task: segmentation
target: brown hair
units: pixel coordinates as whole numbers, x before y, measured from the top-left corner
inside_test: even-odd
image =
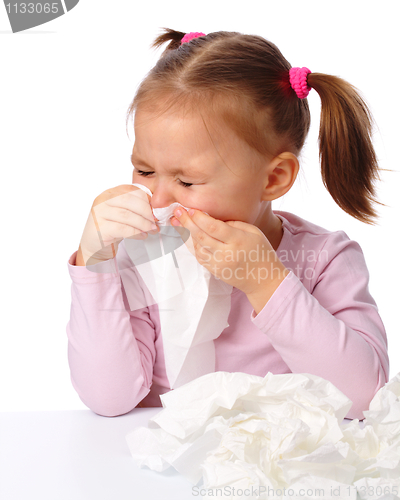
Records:
[[[196,38],[187,43],[181,44],[184,33],[164,28],[164,33],[156,38],[153,47],[158,47],[170,41],[162,56],[140,85],[127,113],[127,121],[139,105],[157,108],[163,103],[162,113],[167,107],[191,105],[198,109],[206,109],[225,121],[239,136],[260,153],[276,156],[286,150],[299,155],[310,127],[310,114],[307,99],[299,99],[290,85],[289,76],[290,65],[275,45],[261,37],[233,32],[217,32]],[[371,138],[373,121],[367,105],[353,86],[338,77],[312,72],[307,79],[308,85],[316,90],[322,100],[319,143],[322,178],[325,186],[337,204],[347,213],[363,222],[372,223],[377,215],[373,206],[376,202],[374,183],[378,178],[379,169]]]

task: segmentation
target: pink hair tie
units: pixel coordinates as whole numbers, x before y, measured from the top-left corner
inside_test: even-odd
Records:
[[[305,67],[300,68],[298,67],[294,67],[289,70],[289,74],[290,84],[293,89],[297,94],[298,98],[303,99],[307,97],[311,89],[311,88],[307,83],[307,75],[311,73],[309,69]]]
[[[192,32],[185,34],[181,41],[181,45],[189,42],[193,39],[202,36],[206,36],[204,33],[200,32]]]

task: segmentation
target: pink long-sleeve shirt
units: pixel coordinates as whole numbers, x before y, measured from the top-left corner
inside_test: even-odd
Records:
[[[347,418],[362,418],[377,390],[388,380],[389,368],[386,334],[375,303],[368,290],[369,275],[360,246],[341,231],[330,232],[290,213],[273,211],[282,220],[283,236],[276,254],[290,272],[257,316],[245,294],[235,287],[232,292],[229,325],[215,341],[216,371],[241,372],[262,376],[268,373],[311,373],[330,381],[354,402]],[[150,304],[154,302],[128,255],[123,240],[115,258],[93,266],[75,266],[76,252],[69,258],[68,267],[72,281],[71,292],[72,298],[70,320],[67,325],[68,355],[72,384],[83,402],[93,411],[103,416],[115,416],[129,412],[140,403],[144,406],[161,406],[159,395],[170,390],[166,373],[158,308],[156,304],[131,310],[135,298],[138,304]],[[126,280],[136,296],[127,300],[124,284]],[[124,268],[124,283],[119,273]]]

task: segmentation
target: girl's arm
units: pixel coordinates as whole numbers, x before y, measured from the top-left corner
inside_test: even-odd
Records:
[[[117,416],[131,411],[149,392],[152,380],[155,350],[156,327],[151,316],[157,317],[156,305],[144,307],[146,299],[139,283],[134,287],[130,287],[130,307],[127,303],[116,261],[121,255],[120,249],[116,258],[88,267],[75,266],[76,251],[71,257],[68,266],[72,281],[70,320],[67,325],[68,347],[68,356],[72,383],[79,396],[86,406],[96,413],[105,416]],[[135,280],[136,274],[130,269],[130,280]],[[118,260],[119,269],[129,268]],[[131,307],[135,299],[141,307]],[[138,295],[133,298],[132,293]]]
[[[351,240],[342,232],[312,232],[304,231],[295,235],[293,245],[294,255],[304,247],[315,255],[311,263],[305,258],[291,263],[281,261],[262,232],[254,226],[239,221],[221,222],[196,210],[188,213],[184,211],[179,215],[179,223],[190,231],[197,260],[220,278],[244,292],[255,310],[251,315],[254,323],[268,338],[273,346],[293,373],[308,373],[317,375],[331,382],[353,401],[350,418],[363,418],[362,411],[368,409],[370,401],[377,391],[388,379],[389,368],[386,335],[374,301],[368,291],[368,272],[362,252],[358,244]],[[250,251],[257,251],[258,259],[252,259]]]
[[[323,248],[324,258],[318,258],[298,273],[302,281],[291,272],[257,315],[253,311],[252,320],[259,329],[265,333],[273,346],[294,373],[312,373],[330,381],[354,402],[348,418],[363,418],[363,410],[367,410],[371,400],[379,388],[387,382],[389,374],[389,364],[385,331],[375,303],[368,290],[369,275],[362,252],[358,244],[350,239],[342,232],[329,234]]]

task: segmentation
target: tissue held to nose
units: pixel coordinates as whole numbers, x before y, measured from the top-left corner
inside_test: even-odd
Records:
[[[178,207],[183,207],[187,212],[190,208],[184,206],[177,202],[175,202],[167,207],[157,208],[152,208],[152,210],[154,215],[158,220],[155,222],[159,225],[171,225],[170,220],[174,214],[174,210]],[[134,182],[134,186],[138,187],[144,191],[152,198],[152,192],[145,186],[141,184],[135,183]]]
[[[152,209],[153,213],[158,220],[156,223],[162,225],[168,225],[170,224],[169,220],[173,217],[175,209],[178,207],[181,207],[188,211],[189,209],[185,207],[177,202],[174,203],[167,207],[159,208],[154,208]]]
[[[184,244],[175,247],[175,242],[172,246],[169,241],[176,238],[165,228],[157,235],[153,234],[143,242],[143,249],[152,254],[152,246],[175,249],[167,252],[160,258],[139,259],[140,264],[131,253],[131,259],[158,307],[163,344],[166,372],[170,388],[176,388],[207,373],[215,372],[215,352],[214,341],[228,325],[228,318],[231,307],[232,286],[216,278],[200,264]],[[171,226],[170,220],[178,205],[188,211],[189,209],[176,202],[167,207],[154,208],[153,213],[158,220],[158,226]],[[153,195],[148,188],[140,184],[133,184],[151,196]],[[177,328],[177,317],[182,328]]]

